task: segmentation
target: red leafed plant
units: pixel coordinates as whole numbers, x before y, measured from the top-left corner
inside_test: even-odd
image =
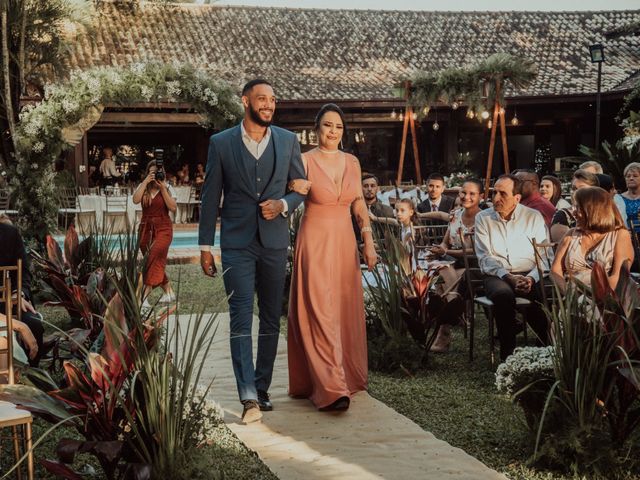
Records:
[[[82,441],[63,439],[57,446],[58,461],[42,460],[43,466],[53,473],[67,479],[81,478],[71,467],[76,453],[90,453],[96,456],[108,479],[131,478],[145,479],[150,478],[151,466],[142,464],[125,440],[131,431],[130,422],[136,420],[135,393],[132,389],[139,348],[153,349],[159,340],[158,328],[173,310],[164,310],[154,322],[133,322],[137,326],[130,329],[125,318],[125,309],[119,294],[115,294],[108,306],[104,322],[104,344],[100,353],[86,352],[84,363],[64,362],[65,386],[60,389],[43,370],[31,371],[30,379],[35,386],[19,385],[4,386],[0,388],[0,399],[12,402],[51,422],[57,422],[65,419],[73,423],[79,433],[86,438]]]

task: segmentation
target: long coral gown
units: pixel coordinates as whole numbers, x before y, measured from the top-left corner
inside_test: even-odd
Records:
[[[165,272],[168,254],[173,235],[173,224],[168,212],[168,209],[160,191],[152,199],[149,205],[142,207],[142,217],[139,229],[140,241],[140,249],[143,255],[147,255],[144,276],[144,284],[154,287],[166,284],[169,280]]]
[[[291,286],[288,322],[288,344],[289,392],[291,396],[309,398],[317,408],[327,407],[344,395],[348,397],[367,388],[367,349],[362,284],[358,251],[351,219],[350,205],[360,194],[360,180],[358,160],[347,154],[340,192],[314,155],[307,154],[307,175],[312,185],[305,202],[305,211],[297,237]]]

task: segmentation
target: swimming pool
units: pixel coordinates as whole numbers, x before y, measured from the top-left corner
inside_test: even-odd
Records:
[[[199,249],[198,240],[198,230],[191,230],[189,231],[174,231],[173,238],[170,248],[171,250],[190,249]],[[110,249],[117,249],[120,245],[120,235],[115,234],[109,236]],[[64,248],[64,235],[55,235],[54,238],[59,245],[61,249]],[[219,247],[220,241],[219,231],[216,231],[214,242],[214,247]],[[82,241],[84,237],[80,235],[80,241]]]

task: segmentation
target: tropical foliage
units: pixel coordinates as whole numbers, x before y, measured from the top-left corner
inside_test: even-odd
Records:
[[[517,90],[527,86],[536,78],[537,70],[533,62],[527,59],[506,53],[497,53],[472,66],[460,68],[449,68],[437,73],[417,72],[411,80],[411,87],[409,101],[422,115],[426,115],[433,104],[437,102],[451,103],[465,102],[470,110],[479,113],[485,110],[492,109],[497,99],[498,105],[505,106],[505,91],[507,87]]]
[[[593,160],[597,161],[606,167],[613,177],[617,187],[624,190],[625,186],[624,175],[624,169],[630,162],[640,162],[640,113],[631,111],[628,117],[622,120],[620,124],[625,135],[613,145],[606,141],[603,142],[599,151],[581,144],[579,149],[580,153]]]
[[[571,280],[564,295],[557,295],[552,309],[548,311],[554,340],[551,356],[553,376],[549,379],[548,368],[534,368],[533,362],[541,356],[535,355],[529,359],[528,365],[520,369],[531,376],[530,384],[522,386],[522,381],[507,388],[504,381],[502,388],[512,395],[528,412],[527,418],[536,434],[534,461],[582,475],[586,474],[612,478],[618,469],[631,467],[624,459],[625,450],[637,437],[640,420],[640,330],[637,309],[640,305],[640,292],[625,266],[616,290],[611,289],[603,265],[595,264],[590,287]],[[500,376],[505,377],[504,370],[512,370],[514,360],[499,369]],[[546,391],[541,391],[541,386],[547,385]]]

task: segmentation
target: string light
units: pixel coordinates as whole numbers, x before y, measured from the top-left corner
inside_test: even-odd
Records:
[[[404,116],[403,112],[400,112],[399,116],[398,117],[399,120],[402,121],[404,120]]]
[[[475,117],[475,111],[474,113],[473,109],[469,108],[466,114],[467,118],[472,119]]]
[[[418,116],[416,112],[413,112],[412,115],[413,120],[417,120]]]
[[[455,101],[454,101],[451,106],[452,110],[457,110],[459,107],[459,103]]]
[[[511,125],[516,126],[520,125],[519,124],[519,120],[517,116],[517,109],[518,108],[514,109],[514,116],[511,121]]]
[[[433,124],[432,127],[434,131],[438,131],[440,127],[438,121],[437,123],[437,119]]]
[[[397,114],[395,110],[396,109],[393,109],[390,115],[390,116],[392,119],[396,119],[397,118]]]
[[[489,120],[487,124],[487,128],[490,129],[491,129],[493,125],[492,120]]]
[[[488,119],[490,115],[488,111],[487,110],[483,110],[480,115],[482,119]]]

